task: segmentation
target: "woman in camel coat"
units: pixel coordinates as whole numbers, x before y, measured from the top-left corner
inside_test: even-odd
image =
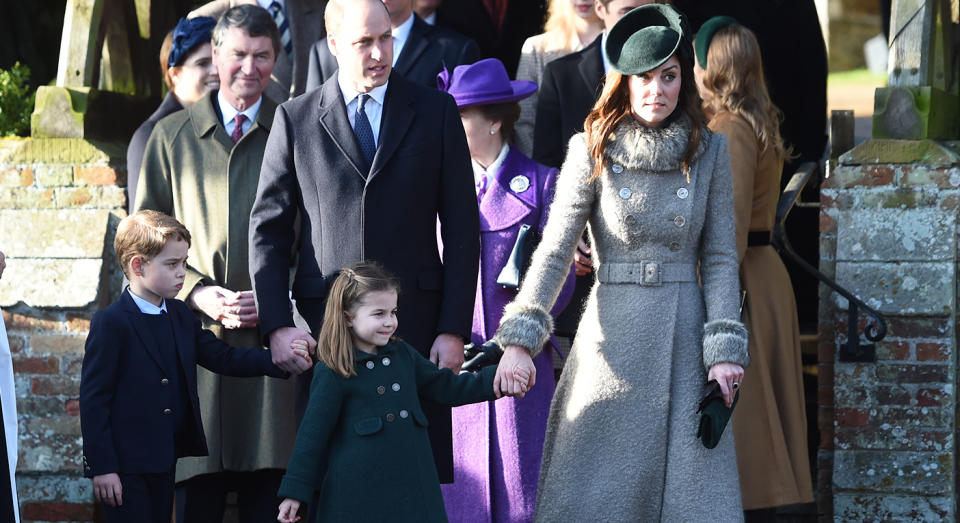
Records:
[[[726,429],[716,448],[707,450],[697,438],[697,406],[708,377],[718,380],[728,406],[748,361],[746,330],[739,320],[739,284],[733,222],[733,191],[725,139],[706,130],[692,73],[692,54],[683,17],[670,6],[654,4],[632,10],[611,29],[606,45],[612,68],[595,110],[587,118],[584,132],[572,138],[542,241],[516,300],[507,306],[496,338],[505,348],[500,368],[527,365],[551,332],[550,308],[567,274],[577,241],[589,222],[598,274],[551,406],[537,498],[536,521],[736,521],[743,518],[732,433]],[[500,387],[515,388],[506,375],[497,374]]]
[[[726,136],[732,165],[737,238],[741,283],[747,294],[743,317],[749,331],[749,348],[753,363],[745,375],[745,386],[733,418],[743,503],[748,520],[770,521],[772,507],[813,501],[807,449],[806,423],[796,305],[789,276],[779,256],[769,243],[779,197],[780,179],[785,153],[778,129],[779,113],[766,92],[759,47],[752,32],[728,17],[715,17],[704,24],[696,38],[698,84],[710,119],[709,129]]]

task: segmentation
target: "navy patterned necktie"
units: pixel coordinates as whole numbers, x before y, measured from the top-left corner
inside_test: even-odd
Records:
[[[355,115],[354,126],[355,133],[362,151],[368,162],[372,163],[376,150],[376,145],[371,126],[364,109],[367,100],[370,96],[362,93],[358,98],[357,111]]]
[[[293,57],[293,52],[292,41],[289,26],[281,6],[278,1],[274,1],[270,4],[269,9],[281,35],[281,42],[288,56]]]

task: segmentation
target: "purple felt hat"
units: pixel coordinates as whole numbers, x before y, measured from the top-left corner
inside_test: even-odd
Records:
[[[444,65],[444,70],[438,74],[437,79],[438,89],[448,93],[454,97],[458,108],[479,105],[514,102],[532,95],[538,88],[536,82],[517,80],[511,81],[504,66],[501,61],[495,58],[488,58],[476,62],[472,64],[457,66],[451,75]]]

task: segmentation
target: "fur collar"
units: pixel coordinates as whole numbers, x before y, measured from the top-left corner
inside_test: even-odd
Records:
[[[618,123],[605,150],[605,154],[609,160],[628,168],[656,172],[675,171],[680,169],[687,146],[688,135],[691,127],[689,116],[682,114],[661,128],[648,128],[629,115]],[[703,152],[709,139],[709,133],[704,129],[697,152],[694,156],[694,162]]]

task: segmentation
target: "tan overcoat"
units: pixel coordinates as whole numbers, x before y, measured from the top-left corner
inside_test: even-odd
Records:
[[[248,228],[250,212],[256,193],[266,140],[276,107],[274,102],[265,96],[255,122],[235,146],[226,132],[215,107],[217,92],[213,91],[185,110],[175,113],[159,122],[147,143],[134,209],[154,209],[174,216],[188,228],[192,236],[186,281],[178,298],[185,299],[197,284],[219,285],[235,291],[251,290],[248,266]],[[198,389],[202,416],[210,453],[209,457],[180,459],[177,468],[177,481],[201,474],[224,470],[247,471],[268,468],[285,468],[295,439],[293,380],[282,380],[268,377],[238,378],[222,376],[198,367]],[[232,346],[260,346],[260,329],[229,330],[202,314],[203,325]]]
[[[737,248],[740,260],[740,279],[746,294],[744,321],[749,331],[749,350],[752,362],[745,372],[744,385],[733,419],[738,465],[744,509],[758,509],[813,501],[808,458],[800,347],[796,304],[789,276],[777,252],[769,245],[749,247],[748,232],[772,231],[779,197],[782,161],[771,148],[763,150],[756,133],[746,119],[728,112],[722,112],[711,118],[710,129],[727,137],[733,175]]]

